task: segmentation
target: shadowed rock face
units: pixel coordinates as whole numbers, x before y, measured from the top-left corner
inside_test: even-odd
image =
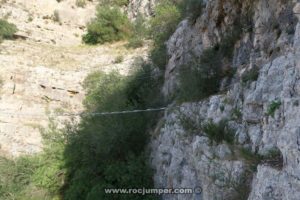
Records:
[[[299,135],[300,109],[299,105],[300,95],[299,39],[300,27],[297,17],[299,17],[299,4],[294,1],[272,1],[258,0],[253,2],[253,30],[244,34],[241,40],[236,43],[234,53],[232,67],[236,68],[237,73],[227,93],[213,96],[200,102],[184,103],[180,109],[169,109],[153,137],[151,145],[152,151],[151,162],[156,172],[155,177],[155,182],[158,187],[189,188],[201,186],[203,190],[202,195],[167,195],[162,199],[206,199],[245,199],[254,200],[281,199],[294,200],[299,199],[300,194]],[[181,65],[188,62],[192,54],[200,55],[203,50],[218,42],[225,29],[239,11],[234,2],[229,0],[207,1],[202,15],[193,26],[187,20],[183,20],[167,43],[170,59],[166,69],[164,91],[165,97],[172,96],[179,84],[178,75]],[[234,127],[235,133],[236,146],[247,148],[259,155],[266,155],[274,149],[279,149],[282,157],[281,163],[273,164],[267,160],[258,164],[257,171],[253,171],[246,182],[243,176],[248,173],[247,168],[248,161],[235,150],[232,146],[225,143],[212,145],[201,128],[192,126],[188,129],[183,117],[188,117],[192,124],[200,124],[211,119],[216,123],[225,118],[229,120],[230,126]],[[259,78],[245,86],[239,80],[245,72],[255,66],[259,67]],[[270,115],[270,106],[280,100],[280,104]],[[248,192],[244,191],[239,187],[248,182]],[[223,21],[216,23],[221,11],[223,15]],[[241,115],[238,121],[233,115],[237,113],[237,109]],[[245,196],[237,198],[236,193],[245,194]]]

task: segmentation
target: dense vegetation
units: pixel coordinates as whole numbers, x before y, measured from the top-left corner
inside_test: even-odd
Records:
[[[167,52],[165,42],[171,35],[175,30],[181,18],[181,15],[179,7],[171,1],[163,1],[155,8],[154,15],[150,22],[151,29],[151,33],[150,33],[154,43],[154,47],[151,53],[151,58],[155,65],[159,67],[160,69],[164,69],[167,61]]]
[[[201,14],[202,6],[202,0],[190,0],[186,1],[182,0],[169,0],[159,1],[157,6],[155,7],[153,16],[152,16],[150,21],[146,21],[140,14],[134,22],[130,22],[125,14],[121,11],[121,7],[128,5],[129,1],[127,0],[100,0],[96,18],[89,23],[87,27],[87,32],[83,37],[83,42],[90,44],[101,44],[107,42],[122,40],[129,40],[128,48],[129,47],[135,48],[143,45],[143,40],[149,38],[154,42],[153,48],[150,54],[152,62],[159,68],[164,69],[167,59],[167,53],[165,43],[174,31],[182,18],[188,17],[192,23]]]
[[[17,28],[14,24],[10,23],[3,19],[0,19],[0,42],[4,39],[12,39],[14,34],[17,32]]]
[[[111,42],[120,40],[125,39],[129,37],[131,33],[131,24],[128,19],[126,15],[122,13],[120,9],[116,7],[104,6],[99,6],[97,9],[97,14],[96,18],[91,21],[88,25],[87,27],[88,31],[83,37],[83,41],[86,43],[91,44],[95,44],[99,43],[101,44],[107,42]]]
[[[84,114],[81,122],[78,126],[68,125],[64,130],[60,130],[52,123],[47,132],[43,132],[45,147],[44,152],[39,155],[28,157],[21,157],[14,161],[0,159],[0,198],[24,200],[31,199],[57,199],[61,198],[70,200],[83,199],[95,200],[99,199],[156,199],[152,196],[126,195],[108,195],[104,194],[104,188],[153,188],[152,172],[148,165],[145,147],[149,136],[147,131],[154,125],[157,113],[136,113],[130,114],[103,116]],[[153,70],[151,64],[143,63],[138,65],[135,75],[125,78],[116,73],[106,74],[98,72],[89,75],[84,84],[87,91],[87,96],[85,102],[86,112],[105,112],[109,111],[143,109],[150,107],[160,106],[159,91],[161,80],[155,76],[150,76]]]
[[[64,131],[58,130],[54,124],[50,123],[49,129],[46,131],[41,130],[44,140],[44,152],[34,156],[27,156],[21,157],[15,160],[9,160],[4,158],[0,158],[0,199],[7,200],[41,200],[39,199],[52,200],[59,199],[60,194],[60,189],[64,182],[64,175],[65,173],[63,151],[64,153],[65,142]]]
[[[150,36],[154,43],[154,47],[151,52],[150,56],[154,64],[161,69],[164,70],[167,63],[168,58],[167,51],[165,43],[175,31],[177,26],[182,19],[186,17],[193,23],[200,14],[201,16],[202,4],[202,0],[186,0],[188,1],[180,0],[166,0],[162,1],[155,7],[154,14],[150,21]]]
[[[103,188],[128,188],[153,187],[152,182],[152,173],[147,163],[145,151],[148,135],[147,131],[155,121],[155,113],[136,113],[130,114],[104,116],[94,116],[88,115],[84,117],[77,130],[73,131],[69,138],[65,153],[66,165],[68,170],[65,191],[65,199],[150,199],[154,198],[150,196],[125,196],[117,195],[113,196],[104,194]],[[98,112],[124,110],[144,109],[147,107],[158,106],[159,102],[157,96],[159,93],[159,87],[158,80],[150,76],[151,72],[151,65],[143,64],[142,69],[138,71],[135,77],[128,80],[117,74],[106,75],[101,73],[97,73],[90,75],[85,83],[88,93],[85,103],[88,112]]]
[[[100,4],[100,5],[104,5],[117,6],[119,7],[128,5],[129,4],[129,0],[99,0]]]

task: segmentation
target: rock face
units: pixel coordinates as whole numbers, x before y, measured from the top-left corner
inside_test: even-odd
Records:
[[[8,17],[10,21],[17,25],[20,34],[38,42],[42,42],[52,44],[59,44],[64,46],[77,44],[81,43],[81,36],[84,32],[85,25],[90,19],[94,17],[97,3],[96,1],[88,1],[85,7],[83,8],[76,6],[76,0],[66,0],[59,2],[55,0],[34,0],[30,1],[22,0],[9,0],[0,2],[1,9],[0,10],[0,17]]]
[[[126,9],[129,18],[132,19],[136,18],[140,13],[142,16],[149,17],[152,15],[153,15],[153,11],[156,3],[159,1],[157,0],[132,0],[134,1],[130,1],[129,4]]]
[[[81,36],[84,32],[84,24],[94,15],[96,2],[88,1],[85,8],[76,7],[75,0],[66,0],[59,3],[55,0],[35,0],[31,1],[19,0],[11,1],[9,0],[1,3],[0,16],[6,16],[10,22],[15,23],[20,31],[16,34],[25,36],[13,41],[5,41],[0,44],[0,115],[0,156],[7,156],[12,157],[39,152],[42,148],[42,140],[39,128],[47,128],[49,117],[60,125],[71,118],[63,114],[68,113],[80,113],[83,109],[82,103],[85,93],[82,84],[86,76],[93,71],[100,70],[107,72],[117,70],[124,75],[128,74],[135,57],[147,55],[147,46],[136,50],[127,50],[122,42],[114,44],[91,47],[81,45]],[[56,10],[60,17],[60,21],[53,20],[53,15]],[[121,56],[125,59],[120,63],[115,63],[116,58]]]
[[[165,81],[163,91],[166,97],[172,96],[179,84],[178,75],[181,65],[188,62],[191,58],[191,54],[200,55],[205,49],[217,43],[225,30],[225,26],[230,26],[236,16],[242,16],[250,2],[253,7],[252,19],[253,23],[252,31],[246,31],[241,39],[235,45],[232,67],[236,69],[236,74],[226,93],[215,95],[203,101],[191,103],[184,103],[177,107],[170,107],[154,132],[151,144],[151,162],[155,170],[155,183],[157,187],[178,188],[189,188],[202,187],[202,194],[184,195],[165,195],[162,199],[201,199],[206,200],[217,199],[282,200],[295,200],[300,198],[300,124],[300,109],[299,105],[300,95],[300,25],[298,21],[300,10],[300,5],[295,1],[268,1],[264,0],[248,1],[243,1],[242,7],[237,5],[238,1],[224,0],[206,1],[202,14],[193,25],[186,20],[180,23],[176,31],[167,43],[170,59],[166,68]],[[223,119],[228,119],[228,125],[233,128],[235,135],[235,144],[221,143],[211,143],[201,125],[211,120],[216,124]],[[239,153],[241,149],[247,149],[256,155],[267,156],[275,149],[279,150],[279,159],[277,163],[272,163],[267,159],[256,164],[255,170],[248,170],[250,160],[243,153]],[[241,78],[246,72],[256,67],[258,71],[258,79],[242,85]]]

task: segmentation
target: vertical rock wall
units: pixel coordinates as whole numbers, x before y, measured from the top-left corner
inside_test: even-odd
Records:
[[[244,33],[242,39],[235,44],[234,56],[231,66],[236,69],[236,73],[227,92],[213,96],[203,101],[191,103],[186,102],[178,108],[169,108],[153,135],[151,146],[152,150],[151,162],[155,170],[155,182],[157,187],[180,188],[192,188],[200,186],[203,190],[202,194],[184,195],[165,195],[163,199],[234,199],[265,200],[269,199],[292,200],[300,199],[300,153],[299,149],[300,119],[300,62],[299,40],[300,34],[300,25],[297,18],[300,12],[300,5],[295,1],[269,1],[265,0],[247,1],[242,2],[242,8],[237,6],[237,1],[223,0],[207,1],[201,17],[199,17],[194,25],[185,20],[180,23],[176,31],[168,42],[168,50],[170,59],[166,69],[165,80],[163,91],[166,97],[171,96],[179,85],[178,75],[181,65],[188,62],[192,54],[201,55],[203,50],[217,43],[223,33],[237,15],[241,17],[249,2],[253,7],[252,19],[253,23],[252,30]],[[235,130],[235,144],[231,145],[224,142],[219,144],[212,144],[200,125],[210,120],[216,123],[223,119],[229,119],[228,125]],[[268,156],[273,149],[278,149],[281,158],[276,164],[267,159],[259,163],[256,169],[250,173],[248,169],[249,161],[246,156],[239,153],[241,148],[250,149],[253,155]],[[241,78],[248,70],[258,67],[258,79],[246,85],[242,84]],[[270,115],[270,107],[280,102]]]

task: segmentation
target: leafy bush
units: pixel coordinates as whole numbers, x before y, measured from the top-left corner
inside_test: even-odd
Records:
[[[76,0],[75,5],[76,3],[76,6],[84,8],[86,5],[86,0]]]
[[[67,184],[64,192],[66,200],[71,199],[151,199],[155,198],[151,196],[121,195],[110,195],[104,193],[104,188],[122,188],[153,187],[152,178],[152,172],[147,163],[147,158],[145,155],[145,147],[148,139],[147,130],[155,121],[157,113],[136,113],[132,114],[101,116],[88,115],[84,116],[77,130],[69,134],[69,138],[65,154],[68,169]],[[159,106],[159,80],[151,76],[152,70],[151,65],[145,64],[136,73],[136,75],[127,79],[122,77],[118,74],[114,73],[107,75],[99,72],[89,75],[84,84],[87,91],[87,97],[84,103],[88,112],[102,112],[124,110],[144,109],[153,106]]]
[[[214,123],[211,121],[208,122],[204,124],[202,128],[210,140],[215,142],[218,144],[224,141],[230,144],[233,144],[234,142],[234,130],[228,126],[228,121],[226,120],[222,120],[218,123]]]
[[[155,7],[154,14],[153,18],[150,21],[150,28],[151,32],[150,33],[151,37],[154,41],[154,47],[152,51],[150,56],[153,63],[161,69],[164,69],[168,59],[166,49],[165,43],[168,38],[173,34],[176,29],[177,26],[181,19],[182,15],[181,16],[181,11],[177,4],[175,4],[171,1],[169,0],[167,1],[163,1]]]
[[[145,148],[148,138],[147,130],[155,124],[158,113],[141,113],[101,116],[87,114],[82,116],[81,123],[77,126],[70,124],[63,130],[57,129],[54,123],[50,123],[48,131],[42,131],[45,152],[32,156],[21,157],[14,161],[0,158],[0,199],[36,200],[77,199],[123,199],[138,200],[142,199],[151,200],[156,198],[151,195],[145,196],[108,194],[104,194],[104,188],[153,188],[152,171],[149,166]],[[162,80],[152,75],[153,69],[151,65],[144,63],[139,66],[134,76],[126,78],[116,73],[106,74],[98,72],[89,75],[83,84],[87,91],[87,97],[84,103],[87,112],[97,112],[142,109],[160,106],[160,84]]]
[[[142,38],[138,37],[133,37],[129,39],[127,46],[128,48],[132,48],[135,49],[143,46],[144,44],[144,42]]]
[[[131,48],[135,48],[142,47],[144,42],[143,40],[148,37],[148,31],[146,27],[146,22],[144,18],[141,14],[138,14],[138,15],[134,23],[133,24],[133,33],[130,39],[129,38],[129,42],[127,46],[127,47]]]
[[[12,39],[14,34],[17,32],[17,28],[14,24],[10,23],[3,19],[0,19],[0,42],[3,39]]]
[[[242,157],[251,168],[253,172],[257,170],[256,169],[257,165],[261,164],[268,165],[275,168],[282,169],[283,165],[283,157],[281,151],[276,147],[275,147],[271,149],[264,155],[261,155],[254,153],[250,150],[245,148],[240,148],[239,151],[240,156]]]
[[[275,147],[275,148],[269,150],[266,155],[263,156],[263,158],[262,163],[263,163],[277,169],[282,170],[282,169],[284,165],[283,157],[281,152],[279,148]]]
[[[0,158],[0,198],[3,199],[13,199],[18,198],[19,200],[22,195],[22,191],[26,189],[28,181],[29,183],[30,181],[30,176],[32,175],[32,171],[33,167],[30,163],[29,159],[21,158],[15,161],[9,160],[4,158]]]
[[[117,63],[122,63],[124,60],[124,56],[122,55],[120,55],[115,58],[114,63],[119,64]]]
[[[97,10],[97,14],[96,18],[91,21],[87,26],[88,33],[83,36],[83,41],[88,44],[95,44],[116,41],[128,38],[131,34],[132,28],[132,26],[128,19],[126,15],[121,12],[120,9],[107,6],[103,6],[105,7],[98,7]]]
[[[196,22],[197,18],[201,16],[203,7],[203,0],[189,0],[187,1],[186,2],[186,6],[185,4],[186,10],[186,15],[191,23],[194,24]]]
[[[239,151],[240,157],[244,159],[247,163],[249,165],[250,165],[254,172],[255,170],[256,172],[256,169],[257,165],[261,162],[262,158],[262,156],[258,154],[254,153],[250,150],[246,148],[240,148]]]
[[[247,83],[254,81],[256,81],[258,79],[259,75],[259,69],[256,67],[251,68],[249,71],[248,71],[243,74],[242,77],[242,83],[246,84]]]
[[[117,6],[119,7],[123,6],[127,6],[129,4],[129,0],[100,0],[100,5],[104,5]]]
[[[191,62],[186,65],[182,66],[179,74],[180,76],[180,85],[178,99],[180,102],[189,101],[197,101],[207,97],[218,92],[220,84],[221,78],[222,80],[221,60],[219,56],[213,48],[212,49],[208,49],[204,51],[200,58],[194,58]]]
[[[235,120],[239,122],[243,122],[242,121],[243,114],[239,108],[236,108],[232,110],[231,115],[232,120]]]
[[[275,100],[277,101],[272,101],[269,105],[267,111],[267,115],[274,117],[275,113],[276,110],[280,108],[281,104],[281,101]]]
[[[9,160],[4,158],[0,158],[0,199],[11,200],[11,199],[24,200],[30,199],[37,200],[43,199],[48,200],[58,199],[60,195],[60,189],[63,185],[64,177],[64,161],[63,157],[64,145],[64,133],[55,128],[52,122],[49,131],[43,132],[44,142],[44,152],[33,156],[26,156],[20,157],[15,160]]]
[[[154,16],[150,21],[152,38],[156,41],[166,41],[169,37],[175,30],[181,18],[181,14],[179,8],[175,5],[169,1],[164,1],[155,7]]]
[[[185,114],[180,114],[178,117],[180,121],[180,123],[185,132],[191,135],[195,135],[200,134],[202,129],[201,124],[201,123],[203,119],[201,118],[196,118],[194,114],[192,115],[191,116],[189,112],[189,115]]]

